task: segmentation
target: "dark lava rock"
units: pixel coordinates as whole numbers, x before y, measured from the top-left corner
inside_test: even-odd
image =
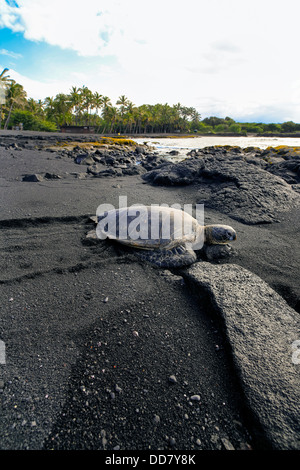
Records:
[[[155,155],[148,155],[140,161],[144,168],[148,171],[155,169],[160,168],[165,164],[170,165],[170,161],[163,156]]]
[[[107,168],[107,169],[99,171],[98,173],[94,173],[94,176],[99,177],[104,177],[108,176],[113,177],[118,176],[122,176],[122,170],[117,168]]]
[[[299,407],[299,364],[293,360],[293,344],[299,337],[299,314],[286,303],[284,299],[258,276],[239,266],[231,264],[217,265],[205,262],[200,262],[180,271],[186,282],[199,297],[202,304],[206,300],[212,307],[214,312],[221,321],[231,350],[234,364],[248,405],[255,418],[258,434],[268,441],[272,448],[279,450],[300,450]]]
[[[140,154],[146,154],[147,152],[147,148],[143,146],[138,145],[137,147],[136,145],[135,152],[135,153],[139,155]]]
[[[273,174],[278,176],[285,180],[288,184],[300,184],[300,158],[295,158],[288,160],[283,160],[283,161],[270,164],[266,167],[266,170]]]
[[[148,172],[143,176],[144,180],[155,185],[161,185],[172,186],[197,184],[199,195],[197,203],[203,203],[208,207],[227,214],[236,219],[249,224],[268,223],[275,221],[277,212],[285,211],[300,205],[299,194],[283,179],[255,165],[250,164],[245,161],[242,155],[217,152],[216,155],[206,155],[201,158],[193,157],[176,164],[165,164],[156,169]]]
[[[299,196],[291,187],[288,183],[281,178],[253,165],[246,164],[241,157],[228,157],[225,159],[220,159],[214,157],[205,159],[205,167],[201,174],[200,183],[210,185],[208,194],[201,199],[201,185],[198,203],[203,203],[208,207],[215,209],[227,214],[236,219],[249,224],[264,223],[269,223],[275,221],[277,213],[289,210],[300,205],[300,200]]]
[[[204,167],[204,162],[202,159],[194,158],[190,158],[182,162],[176,163],[171,163],[165,162],[157,168],[145,174],[143,178],[146,182],[152,183],[156,185],[177,186],[188,185],[194,183],[200,175],[202,170]]]
[[[53,179],[61,179],[61,176],[57,174],[51,173],[46,172],[44,175],[44,178],[52,180]]]
[[[30,175],[25,175],[22,179],[22,181],[31,182],[39,182],[43,181],[43,179],[42,175],[37,174],[34,174]]]
[[[74,160],[76,164],[83,164],[90,165],[94,163],[94,161],[93,157],[88,154],[81,154],[77,156],[76,156]]]
[[[20,148],[19,145],[16,143],[12,143],[8,148],[8,149],[13,150],[22,150],[21,146]]]
[[[102,171],[106,171],[107,169],[104,164],[96,163],[98,164],[89,165],[87,168],[86,172],[89,174],[96,176]]]
[[[128,168],[123,169],[122,172],[125,175],[140,175],[145,173],[146,171],[142,165],[130,165],[126,167]]]

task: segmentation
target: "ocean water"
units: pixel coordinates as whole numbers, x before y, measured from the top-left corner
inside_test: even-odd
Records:
[[[216,145],[230,145],[237,146],[244,148],[252,146],[264,149],[268,147],[274,147],[282,145],[296,147],[300,147],[300,138],[266,137],[232,137],[210,136],[212,137],[204,136],[206,137],[174,138],[147,138],[133,139],[140,144],[146,143],[160,153],[165,155],[172,150],[176,150],[179,151],[179,155],[175,157],[169,158],[172,160],[180,160],[186,157],[186,154],[192,149],[199,149]]]

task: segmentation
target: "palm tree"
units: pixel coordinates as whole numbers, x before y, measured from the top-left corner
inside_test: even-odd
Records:
[[[96,91],[93,95],[93,104],[96,111],[96,114],[98,114],[98,110],[103,106],[103,96],[97,92]]]
[[[158,103],[154,105],[151,105],[151,114],[153,123],[152,132],[155,130],[155,132],[161,132],[161,123],[162,105]]]
[[[102,133],[104,133],[104,129],[105,131],[107,126],[108,128],[108,124],[110,124],[109,131],[109,133],[112,133],[116,123],[118,116],[118,111],[116,107],[112,106],[108,106],[106,107],[105,116],[105,125],[103,130]]]
[[[51,120],[53,116],[54,112],[54,98],[52,97],[46,97],[43,104],[45,108],[47,119]]]
[[[37,101],[32,98],[27,99],[26,108],[27,109],[32,113],[42,118],[44,118],[44,113],[43,104],[40,99]]]
[[[193,123],[194,129],[196,126],[196,130],[201,118],[201,114],[194,108],[190,108],[191,110],[190,114],[192,125]]]
[[[83,109],[84,110],[86,110],[87,118],[87,125],[89,125],[90,113],[91,110],[93,106],[93,93],[85,86],[83,86],[83,87],[79,89],[81,96],[81,101]]]
[[[178,104],[173,105],[173,107],[175,118],[175,125],[176,129],[181,129],[181,125],[182,119],[181,115],[182,105],[180,103],[176,103]]]
[[[138,111],[140,115],[140,126],[143,126],[143,133],[146,133],[149,125],[152,125],[152,118],[151,109],[150,105],[141,105],[138,109]]]
[[[13,79],[7,91],[7,99],[9,106],[9,110],[7,118],[3,129],[7,129],[10,119],[12,110],[14,105],[16,104],[20,105],[25,104],[26,100],[26,93],[22,85],[18,84]]]
[[[72,104],[69,95],[68,95],[61,93],[59,95],[58,93],[52,103],[53,108],[52,113],[52,115],[54,119],[58,126],[65,124],[70,124],[72,120],[72,113],[71,115]]]
[[[132,102],[128,100],[127,106],[126,107],[126,111],[123,117],[123,120],[125,128],[125,132],[134,133],[134,129],[136,124],[137,110],[138,110]]]
[[[107,107],[111,106],[111,101],[109,97],[105,96],[102,97],[103,105],[103,113],[105,113],[105,112],[107,108]]]
[[[136,127],[135,132],[137,133],[141,133],[142,131],[142,126],[145,130],[146,122],[148,121],[148,117],[149,117],[148,111],[145,105],[142,105],[138,107],[136,111]]]
[[[150,133],[153,133],[154,128],[155,124],[155,110],[154,105],[146,105],[147,107],[147,115],[148,113],[147,125],[150,126]]]
[[[111,123],[110,130],[109,132],[112,133],[114,129],[115,123],[117,122],[118,118],[118,111],[116,107],[111,107],[110,110]]]
[[[115,104],[120,105],[120,110],[121,118],[122,118],[125,112],[126,108],[127,104],[128,106],[129,101],[125,95],[121,95]]]
[[[107,96],[103,96],[102,99],[103,104],[102,105],[102,116],[105,122],[102,131],[102,133],[104,133],[107,127],[109,115],[109,110],[112,105],[111,102],[110,98]]]
[[[2,107],[5,102],[6,89],[9,84],[12,80],[11,80],[9,75],[6,75],[9,69],[8,68],[4,68],[0,75],[0,128],[1,130],[2,116]]]
[[[74,106],[75,116],[75,125],[78,125],[78,121],[80,112],[80,108],[82,103],[82,98],[80,94],[80,89],[76,88],[76,86],[72,86],[70,93],[70,101],[72,105],[73,108]]]
[[[124,121],[123,123],[124,117],[124,113],[125,115],[126,109],[127,107],[130,102],[126,97],[125,95],[121,95],[116,103],[116,105],[120,105],[120,109],[121,125],[122,129],[124,126]]]
[[[0,75],[0,80],[2,81],[6,81],[11,80],[10,77],[11,76],[6,76],[5,74],[7,73],[9,69],[8,68],[4,68]]]
[[[144,133],[147,133],[148,128],[150,125],[152,129],[153,127],[153,117],[151,111],[151,105],[142,105],[144,110],[145,115],[144,124]]]

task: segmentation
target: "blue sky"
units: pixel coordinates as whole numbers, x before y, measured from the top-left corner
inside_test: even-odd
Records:
[[[289,120],[300,123],[300,96],[299,23],[300,11],[299,0],[250,0],[184,0],[89,0],[0,0],[0,69],[8,67],[10,76],[23,85],[29,98],[43,99],[61,92],[68,93],[73,85],[79,87],[84,85],[101,94],[110,97],[113,103],[124,93],[135,105],[161,103],[180,104],[195,107],[203,117],[211,116],[230,117],[242,121],[282,122]]]

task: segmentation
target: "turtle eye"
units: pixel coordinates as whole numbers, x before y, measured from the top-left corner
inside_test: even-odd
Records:
[[[236,239],[236,235],[234,231],[227,231],[227,238],[230,240],[234,240]]]

